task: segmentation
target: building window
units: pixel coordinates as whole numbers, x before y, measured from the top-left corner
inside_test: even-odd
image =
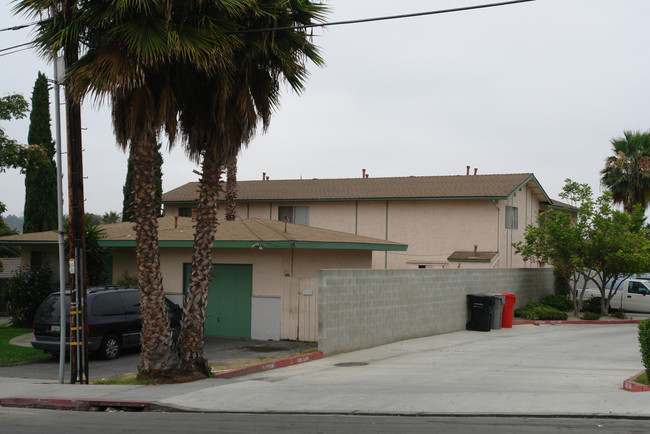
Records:
[[[33,268],[41,268],[45,266],[46,265],[45,263],[44,252],[40,251],[34,251],[30,252],[30,266]]]
[[[506,218],[505,227],[508,229],[518,229],[518,208],[516,207],[510,206],[506,206]]]
[[[193,208],[189,207],[180,207],[178,211],[179,218],[180,217],[192,217],[192,212]]]
[[[297,206],[293,207],[289,206],[280,206],[278,209],[278,220],[284,221],[286,216],[288,222],[308,226],[309,224],[309,207],[305,206]]]

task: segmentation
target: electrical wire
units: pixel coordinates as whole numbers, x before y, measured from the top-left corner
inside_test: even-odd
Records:
[[[1,57],[17,53],[23,51],[29,50],[32,48],[30,47],[26,47],[24,48],[18,49],[14,51],[4,53],[0,54],[0,58]]]
[[[26,43],[25,43],[9,47],[1,49],[0,48],[0,53],[18,48],[27,46],[33,44],[30,42]]]
[[[0,29],[0,32],[12,30],[13,31],[18,30],[35,25],[41,23],[39,22],[34,22],[32,23],[26,24],[5,28]]]
[[[333,22],[317,23],[295,26],[276,27],[256,29],[247,29],[229,32],[225,32],[225,34],[242,34],[268,32],[287,30],[302,30],[310,28],[335,26],[373,22],[401,19],[442,14],[482,9],[511,5],[536,1],[537,0],[512,0],[503,2],[484,4],[447,9],[406,14],[377,17]],[[38,24],[41,22],[36,22],[28,24],[2,29],[0,31],[16,30]],[[27,43],[16,46],[0,49],[1,52],[31,44]]]
[[[486,4],[431,11],[371,18],[324,23],[318,23],[296,26],[290,26],[255,29],[248,29],[224,33],[228,34],[243,34],[250,33],[267,32],[283,30],[301,30],[311,28],[364,23],[409,18],[441,14],[489,8],[536,1],[537,0],[514,0],[503,2]]]

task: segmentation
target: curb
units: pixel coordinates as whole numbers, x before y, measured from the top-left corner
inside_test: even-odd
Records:
[[[631,392],[650,392],[650,386],[641,383],[635,382],[636,378],[646,372],[642,371],[634,376],[624,381],[623,388]]]
[[[12,397],[8,398],[0,398],[0,407],[13,407],[83,411],[105,411],[112,409],[119,411],[129,411],[133,412],[152,411],[163,408],[167,411],[185,411],[177,408],[172,408],[149,401],[134,401],[128,400],[118,401],[107,399],[86,399],[64,398],[33,398]],[[226,379],[249,374],[298,364],[323,358],[323,352],[314,352],[303,355],[295,356],[270,362],[215,373],[212,377]]]
[[[218,372],[213,372],[213,378],[222,378],[227,379],[242,375],[245,375],[264,371],[298,364],[323,358],[323,353],[319,351],[315,352],[279,360],[271,362],[248,366],[231,370]]]
[[[147,401],[117,401],[102,399],[76,399],[54,398],[5,398],[0,400],[0,407],[16,407],[63,410],[90,411],[104,411],[110,408],[125,411],[144,411],[155,405]]]
[[[573,324],[583,324],[602,325],[625,324],[636,324],[641,322],[646,319],[640,319],[638,320],[623,320],[615,321],[583,320],[523,320],[513,321],[513,325],[550,325]]]

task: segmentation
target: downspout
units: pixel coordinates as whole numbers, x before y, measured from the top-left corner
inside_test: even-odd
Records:
[[[385,240],[388,241],[388,207],[389,203],[390,202],[386,201],[386,228],[385,232],[386,236],[385,235]],[[387,249],[385,252],[385,269],[387,269]]]
[[[496,241],[497,261],[500,261],[500,250],[499,246],[500,240],[500,209],[497,204],[495,199],[492,199],[492,202],[497,211],[497,222]]]

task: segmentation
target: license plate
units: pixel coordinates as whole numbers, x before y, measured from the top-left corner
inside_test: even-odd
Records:
[[[51,327],[51,331],[53,332],[57,332],[60,333],[61,329],[60,325],[52,325]]]

